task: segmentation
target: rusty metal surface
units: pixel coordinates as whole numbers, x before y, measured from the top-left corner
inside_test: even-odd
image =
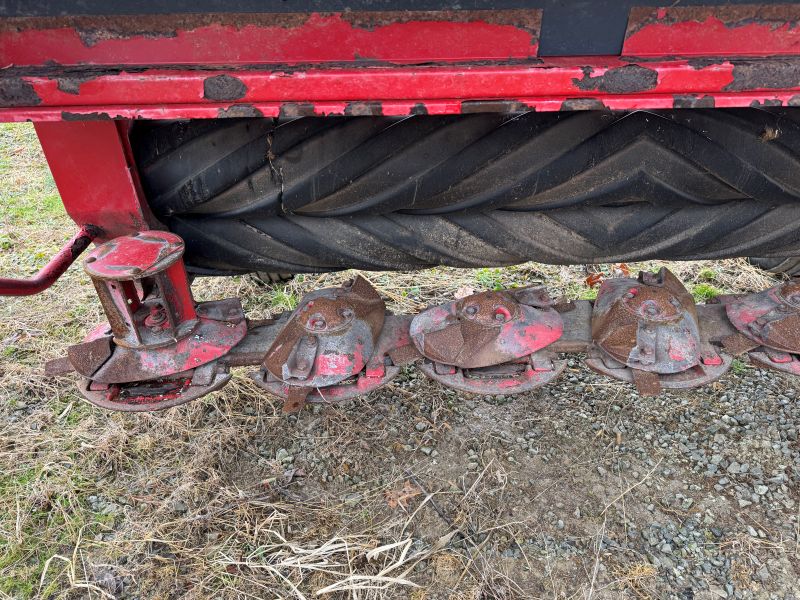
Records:
[[[793,354],[778,351],[767,348],[758,348],[747,353],[751,362],[759,366],[794,376],[800,375],[800,356]]]
[[[91,403],[105,409],[126,412],[138,412],[163,410],[189,402],[221,388],[229,381],[231,376],[226,366],[216,362],[212,362],[196,369],[153,380],[125,383],[103,384],[87,378],[80,378],[77,390]]]
[[[460,368],[427,360],[420,363],[420,368],[425,375],[446,386],[466,393],[500,395],[518,394],[530,391],[554,381],[566,367],[566,360],[554,360],[554,355],[547,351],[540,351],[526,357],[492,366],[476,368]]]
[[[760,345],[792,354],[800,353],[800,280],[794,279],[761,292],[740,297],[726,304],[727,315],[740,334]]]
[[[309,388],[300,386],[289,385],[274,378],[267,372],[261,371],[251,374],[253,381],[263,389],[286,402],[290,402],[290,406],[284,406],[284,412],[295,412],[301,409],[305,403],[336,403],[367,395],[391,382],[400,372],[400,367],[388,366],[382,377],[368,377],[363,372],[342,382],[324,387]],[[303,393],[302,403],[298,401],[294,394]]]
[[[359,373],[364,367],[371,356],[385,320],[385,304],[380,296],[365,278],[358,276],[338,288],[328,288],[307,294],[273,342],[266,354],[263,365],[276,379],[288,385],[316,388],[334,385]]]
[[[720,55],[727,56],[739,54],[754,56],[765,55],[796,54],[800,49],[800,7],[796,4],[765,4],[753,3],[740,5],[704,6],[635,7],[631,9],[622,54],[636,57],[672,55],[688,56],[695,55]]]
[[[90,335],[84,343],[72,346],[67,351],[75,370],[80,374],[97,382],[110,383],[123,383],[148,380],[167,376],[197,367],[225,356],[247,334],[247,327],[240,301],[236,298],[218,301],[198,304],[198,308],[220,309],[225,315],[224,319],[199,317],[191,335],[184,337],[169,344],[155,347],[135,348],[113,345],[111,353],[105,360],[101,360],[98,348],[107,348],[111,337],[109,328],[104,325]]]
[[[78,389],[91,402],[108,409],[125,411],[158,410],[187,402],[219,388],[229,380],[229,367],[261,364],[261,369],[251,375],[256,384],[284,401],[283,412],[297,412],[308,402],[338,402],[365,395],[389,383],[404,365],[420,360],[423,373],[446,386],[468,393],[501,395],[526,392],[555,380],[567,365],[557,353],[589,350],[587,365],[595,371],[635,385],[641,396],[656,395],[663,389],[695,388],[720,378],[731,366],[732,357],[721,349],[737,340],[747,349],[762,341],[769,341],[749,353],[753,363],[800,376],[800,355],[792,352],[800,306],[800,280],[793,280],[755,295],[722,297],[696,308],[691,296],[669,270],[604,281],[596,301],[554,302],[541,286],[474,294],[416,315],[387,315],[382,298],[366,279],[359,276],[337,288],[328,288],[307,294],[295,312],[248,324],[238,298],[196,304],[185,280],[179,237],[155,232],[108,242],[90,255],[87,265],[110,321],[94,329],[83,343],[69,348],[69,361],[50,361],[47,373],[57,376],[76,369],[83,377]]]
[[[592,336],[596,345],[614,359],[630,367],[661,374],[672,374],[687,370],[697,364],[700,358],[700,332],[693,298],[674,275],[669,270],[662,268],[658,274],[641,272],[638,280],[630,278],[609,279],[603,282],[594,305],[592,324]]]
[[[142,66],[279,64],[283,65],[346,64],[364,65],[387,64],[413,64],[439,62],[522,60],[537,56],[541,9],[493,9],[489,10],[393,11],[354,11],[314,13],[227,13],[4,18],[0,20],[0,66],[49,66],[53,64],[79,66]],[[65,93],[77,93],[66,87]]]
[[[543,287],[532,287],[513,290],[483,292],[443,305],[431,308],[416,316],[411,324],[410,335],[419,352],[432,361],[469,369],[492,366],[514,360],[533,353],[556,341],[563,333],[563,322],[560,314],[552,308],[553,302]]]
[[[35,71],[21,76],[9,71],[0,74],[0,121],[101,121],[113,119],[169,119],[245,117],[348,116],[367,115],[400,116],[486,112],[667,109],[699,106],[722,108],[757,106],[797,106],[800,101],[800,80],[798,55],[779,57],[718,57],[638,59],[615,57],[564,60],[551,58],[521,64],[453,66],[449,65],[342,68],[333,67],[292,68],[263,66],[259,69],[185,68],[136,70],[113,68],[86,73]],[[58,84],[79,90],[78,94],[63,92]]]

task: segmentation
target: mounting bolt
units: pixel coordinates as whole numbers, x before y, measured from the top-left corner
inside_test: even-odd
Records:
[[[326,322],[324,318],[320,315],[314,315],[309,319],[308,324],[309,328],[316,330],[323,330],[326,326]]]

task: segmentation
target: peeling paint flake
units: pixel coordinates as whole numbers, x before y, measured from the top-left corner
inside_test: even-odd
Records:
[[[775,61],[764,63],[756,61],[748,62],[733,61],[733,81],[723,88],[727,91],[739,91],[765,89],[788,89],[800,87],[800,65],[795,61]]]
[[[614,94],[634,93],[652,90],[658,85],[658,72],[654,69],[634,64],[609,69],[599,75],[593,76],[594,71],[590,68],[584,69],[584,77],[580,79],[573,79],[575,86],[582,91],[596,91]]]
[[[208,100],[217,101],[232,101],[241,99],[247,94],[247,86],[238,78],[226,74],[222,74],[206,78],[203,83],[203,97]]]
[[[38,106],[42,101],[31,83],[20,77],[0,77],[0,106],[14,107],[21,106]]]

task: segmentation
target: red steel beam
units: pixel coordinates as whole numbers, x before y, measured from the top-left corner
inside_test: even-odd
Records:
[[[103,16],[4,19],[0,23],[0,121],[100,118],[172,118],[315,114],[367,114],[454,113],[481,110],[550,110],[605,107],[619,109],[800,104],[800,4],[650,8],[634,8],[630,13],[621,56],[538,58],[542,11],[538,10],[418,11],[286,14],[231,14]]]
[[[62,73],[19,77],[17,87],[24,92],[18,105],[0,109],[0,120],[68,120],[120,118],[167,118],[333,114],[370,114],[455,113],[479,110],[507,110],[510,103],[523,110],[552,110],[607,107],[613,109],[667,108],[691,106],[722,107],[761,105],[800,105],[800,58],[724,59],[702,62],[686,59],[635,62],[617,57],[549,59],[533,65],[438,67],[319,68],[292,70],[173,70],[157,69],[94,75]]]
[[[652,7],[634,7],[630,14],[622,54],[639,57],[678,54],[684,56],[761,56],[794,55],[800,53],[800,29],[797,25],[800,9],[796,4],[754,4],[747,5],[731,5],[714,7],[690,6]]]

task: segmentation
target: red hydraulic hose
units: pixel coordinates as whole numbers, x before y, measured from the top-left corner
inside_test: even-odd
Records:
[[[0,296],[23,296],[37,294],[50,287],[70,266],[100,233],[100,229],[92,225],[84,225],[74,237],[39,271],[35,277],[28,279],[16,279],[0,278]]]

